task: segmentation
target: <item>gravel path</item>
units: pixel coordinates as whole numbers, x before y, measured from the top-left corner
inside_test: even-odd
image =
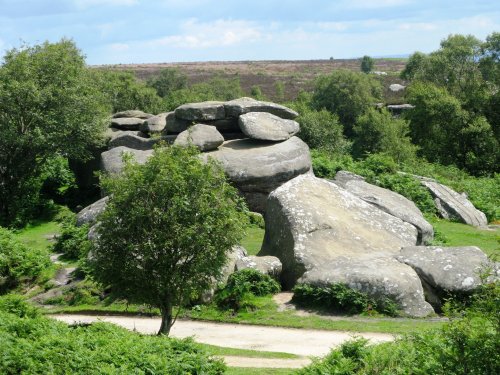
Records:
[[[290,353],[305,357],[326,355],[331,348],[339,345],[353,337],[354,333],[350,332],[286,328],[251,325],[217,323],[200,321],[178,320],[171,329],[171,337],[183,338],[191,336],[199,342],[224,347]],[[107,316],[58,314],[50,316],[56,319],[70,324],[79,323],[89,323],[97,321],[102,321],[116,324],[129,329],[148,334],[156,333],[160,325],[160,318],[120,316]],[[309,358],[286,359],[249,358],[243,357],[229,356],[225,358],[228,365],[238,367],[272,367],[295,368],[301,367],[310,362]],[[367,338],[374,343],[394,340],[392,334],[370,333],[356,333],[356,335]]]

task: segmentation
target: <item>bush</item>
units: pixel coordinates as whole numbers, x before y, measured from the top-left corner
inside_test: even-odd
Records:
[[[17,240],[12,232],[4,228],[0,227],[0,293],[13,288],[23,282],[34,280],[44,272],[51,264],[48,252],[43,249],[30,248]]]
[[[396,304],[387,298],[374,299],[365,293],[356,290],[342,283],[336,283],[328,286],[322,287],[305,284],[299,284],[294,287],[293,301],[299,305],[304,306],[320,308],[333,312],[353,314],[377,312],[392,316],[398,315],[398,310]]]
[[[226,365],[219,359],[212,358],[190,338],[181,340],[155,336],[141,335],[111,324],[99,323],[72,326],[43,317],[23,318],[4,312],[0,312],[0,340],[2,347],[0,365],[0,373],[5,374],[157,374],[224,374]]]
[[[25,297],[15,294],[8,294],[0,297],[0,312],[3,312],[15,315],[16,317],[23,318],[34,318],[40,315],[39,310],[30,304],[26,301]]]
[[[73,217],[65,220],[61,224],[62,229],[60,234],[58,237],[56,242],[53,247],[54,252],[63,254],[70,259],[75,259],[85,258],[90,250],[91,244],[87,237],[88,235],[88,225],[76,226],[74,216]]]
[[[251,296],[263,296],[278,293],[281,289],[280,284],[271,277],[253,269],[246,269],[236,272],[230,275],[228,280],[224,288],[218,290],[215,296],[215,301],[219,308],[224,309],[230,309],[237,311],[244,307],[252,307]]]

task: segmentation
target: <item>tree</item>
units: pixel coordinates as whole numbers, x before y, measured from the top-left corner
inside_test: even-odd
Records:
[[[162,318],[159,334],[168,334],[177,317],[173,315],[173,307],[183,305],[213,285],[226,261],[228,252],[242,238],[242,229],[245,222],[244,205],[235,188],[229,185],[221,168],[210,159],[207,163],[203,163],[194,148],[171,147],[155,149],[153,156],[143,166],[128,162],[121,176],[106,176],[102,182],[103,189],[111,194],[105,212],[99,217],[98,238],[91,254],[90,265],[93,277],[105,286],[110,286],[117,295],[131,302],[144,303],[160,308]]]
[[[22,224],[32,216],[39,202],[39,195],[42,184],[43,167],[47,160],[57,155],[67,158],[85,159],[90,157],[89,149],[99,143],[105,126],[105,118],[108,112],[105,99],[99,92],[92,79],[81,53],[72,41],[64,39],[59,42],[11,49],[4,57],[4,62],[0,70],[0,224],[5,225]]]
[[[409,126],[408,122],[402,119],[395,119],[388,111],[384,109],[380,111],[373,108],[359,118],[354,127],[354,131],[356,135],[353,145],[353,151],[356,156],[363,157],[367,154],[382,153],[390,156],[398,163],[410,161],[414,159],[416,155],[416,146],[412,144],[409,135]]]
[[[374,59],[369,56],[366,55],[362,57],[361,62],[361,71],[365,73],[368,73],[372,71],[373,69],[374,63]]]
[[[188,80],[186,75],[177,68],[166,68],[160,70],[159,74],[156,75],[147,80],[147,86],[154,88],[159,96],[163,98],[168,96],[172,92],[178,90],[187,88],[187,84]]]
[[[337,70],[326,76],[322,76],[317,79],[311,104],[313,108],[318,110],[325,109],[337,115],[344,128],[345,134],[352,137],[352,128],[358,117],[363,114],[376,103],[380,99],[382,91],[382,87],[379,81],[370,75],[344,70]]]

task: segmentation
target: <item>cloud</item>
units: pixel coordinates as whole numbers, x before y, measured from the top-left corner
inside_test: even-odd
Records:
[[[190,19],[181,24],[180,33],[149,41],[148,44],[150,47],[163,46],[170,46],[178,48],[186,48],[190,49],[233,46],[243,43],[251,43],[261,39],[262,34],[258,27],[254,22],[242,20],[218,20],[207,23],[201,23],[196,19]]]
[[[385,8],[398,7],[411,4],[414,2],[411,0],[349,0],[343,2],[342,5],[347,8],[358,9],[372,9]]]
[[[101,6],[132,6],[138,4],[138,0],[74,0],[74,4],[80,9],[85,9],[90,7]]]
[[[110,45],[110,49],[114,52],[124,52],[129,50],[130,48],[131,47],[127,44],[125,43],[114,43]]]

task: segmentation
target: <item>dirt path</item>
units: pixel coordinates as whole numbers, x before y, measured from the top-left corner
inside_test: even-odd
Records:
[[[171,330],[171,337],[183,338],[191,336],[199,342],[224,347],[290,353],[305,357],[314,356],[325,356],[331,348],[339,345],[353,337],[354,333],[350,332],[301,329],[235,324],[226,324],[185,320],[178,320]],[[116,324],[131,330],[149,334],[156,333],[160,325],[160,318],[138,317],[102,316],[59,314],[51,316],[58,320],[71,324],[80,322],[87,323],[98,321],[102,321]],[[274,359],[235,357],[225,357],[228,365],[238,367],[275,367],[294,368],[301,367],[309,363],[309,358],[291,359]],[[355,334],[359,336],[364,337],[375,343],[394,340],[391,334],[374,333],[365,333]]]

